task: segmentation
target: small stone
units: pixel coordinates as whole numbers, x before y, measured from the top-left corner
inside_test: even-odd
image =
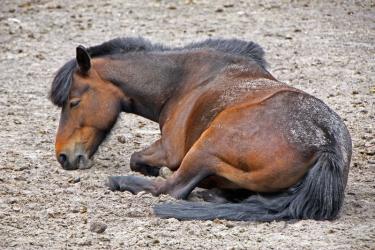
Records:
[[[40,60],[45,60],[46,59],[44,55],[40,53],[39,53],[35,55],[36,58]]]
[[[13,211],[18,212],[22,211],[20,210],[22,209],[18,206],[14,206],[12,207]]]
[[[106,237],[100,237],[99,240],[103,242],[110,242],[110,238]]]
[[[78,243],[79,246],[91,246],[92,245],[92,241],[90,240],[85,240],[83,241]]]
[[[48,209],[47,210],[47,214],[48,218],[57,218],[59,216],[59,212],[58,212],[51,208],[50,208]]]
[[[223,224],[223,221],[219,219],[214,219],[213,222],[215,224]]]
[[[107,229],[107,225],[101,222],[93,222],[90,226],[90,231],[93,232],[98,233],[102,233]]]
[[[215,10],[216,13],[220,13],[224,11],[222,8],[219,8]]]
[[[80,210],[78,208],[74,208],[70,211],[73,213],[78,213]]]
[[[25,177],[21,176],[18,176],[14,177],[14,180],[19,181],[26,181],[27,179]]]
[[[118,136],[117,138],[118,142],[122,143],[122,144],[126,143],[126,139],[125,136]]]
[[[80,213],[82,214],[87,213],[87,207],[84,206],[80,208]]]
[[[80,177],[72,177],[67,181],[70,183],[76,183],[80,182]]]
[[[11,199],[7,202],[10,204],[14,204],[17,203],[17,200],[15,199]]]
[[[159,171],[159,176],[165,178],[167,178],[173,174],[173,173],[169,168],[165,167],[161,167]]]
[[[29,166],[22,166],[13,170],[18,171],[22,171],[29,168],[27,167]]]
[[[232,228],[236,225],[235,224],[228,222],[224,225],[228,228]]]
[[[140,133],[136,133],[135,136],[135,137],[140,138],[142,138],[142,135]]]

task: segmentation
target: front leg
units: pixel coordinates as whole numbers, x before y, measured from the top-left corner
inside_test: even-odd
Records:
[[[107,185],[112,191],[128,191],[135,194],[141,191],[145,191],[157,196],[161,194],[169,194],[178,199],[186,199],[192,190],[204,179],[209,176],[214,174],[214,167],[217,161],[216,157],[192,150],[196,152],[192,152],[185,157],[179,169],[171,176],[167,180],[153,179],[137,176],[117,176],[109,177]],[[202,166],[202,160],[205,161]]]
[[[130,167],[133,171],[141,173],[148,176],[159,176],[159,171],[161,167],[166,165],[167,163],[166,159],[166,155],[161,142],[161,138],[147,148],[141,151],[133,153],[130,160]]]

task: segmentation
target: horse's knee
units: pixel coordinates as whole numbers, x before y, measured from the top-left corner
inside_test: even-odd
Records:
[[[130,167],[132,171],[138,171],[140,167],[139,164],[141,162],[142,158],[140,153],[138,152],[136,152],[132,154],[130,160]]]
[[[141,173],[148,176],[159,176],[159,171],[160,167],[151,165],[153,163],[151,162],[146,160],[142,153],[140,152],[136,152],[132,154],[130,161],[130,169],[133,171]]]

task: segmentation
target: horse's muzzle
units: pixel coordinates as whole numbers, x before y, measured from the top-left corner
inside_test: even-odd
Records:
[[[85,153],[73,153],[61,152],[57,157],[58,162],[59,162],[63,169],[67,170],[86,169],[91,167],[92,166],[91,162]]]

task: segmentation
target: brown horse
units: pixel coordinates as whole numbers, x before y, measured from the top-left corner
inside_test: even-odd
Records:
[[[87,49],[80,45],[76,51],[76,59],[67,62],[56,74],[50,93],[50,98],[55,105],[62,107],[60,123],[56,139],[56,157],[63,168],[68,170],[88,167],[92,156],[110,131],[122,111],[140,115],[160,124],[161,138],[145,149],[132,155],[130,163],[131,169],[147,175],[157,176],[161,167],[165,166],[176,172],[165,180],[133,176],[111,176],[107,184],[111,190],[128,191],[135,193],[146,190],[154,195],[169,194],[178,199],[185,199],[195,187],[216,188],[230,191],[232,198],[246,190],[259,194],[249,196],[238,203],[182,202],[161,204],[153,208],[157,216],[183,219],[202,219],[257,220],[262,221],[296,219],[315,219],[320,220],[336,218],[342,206],[352,151],[349,132],[338,115],[317,98],[278,81],[267,71],[262,48],[255,43],[238,40],[211,39],[177,48],[170,48],[139,38],[119,38]]]

